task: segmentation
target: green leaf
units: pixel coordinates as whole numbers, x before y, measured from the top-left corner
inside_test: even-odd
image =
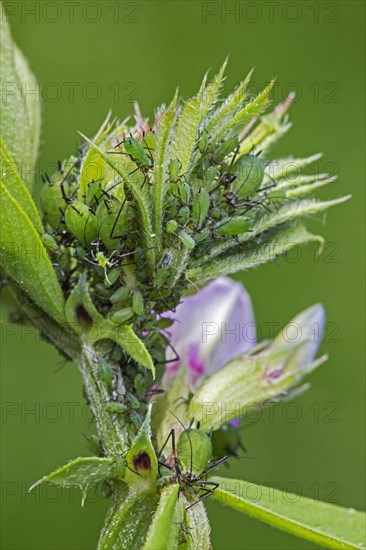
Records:
[[[198,96],[200,100],[200,111],[202,119],[207,116],[207,115],[213,107],[217,99],[223,83],[223,79],[227,64],[229,58],[226,58],[217,75],[216,74],[212,81],[206,84],[206,76],[204,79],[199,92]]]
[[[66,319],[75,332],[83,337],[86,342],[93,343],[105,339],[109,339],[115,341],[129,355],[137,362],[146,368],[150,369],[154,376],[155,370],[153,361],[149,353],[141,339],[136,335],[131,326],[127,325],[119,325],[114,323],[109,319],[104,318],[97,310],[92,301],[89,293],[85,273],[80,279],[77,286],[73,290],[66,303],[65,310]]]
[[[27,188],[31,190],[34,177],[34,169],[38,151],[40,128],[40,100],[39,87],[22,54],[12,40],[10,31],[6,16],[0,4],[0,34],[1,38],[0,59],[1,98],[0,112],[2,137],[19,170],[25,171]]]
[[[269,96],[275,81],[271,81],[271,83],[255,98],[236,113],[222,128],[217,135],[217,139],[223,139],[230,131],[232,132],[237,133],[253,119],[263,112],[267,107],[270,101]]]
[[[193,153],[195,149],[198,135],[198,130],[201,122],[200,101],[198,96],[196,96],[186,102],[180,115],[176,127],[172,140],[171,152],[170,153],[172,159],[178,159],[181,164],[181,173],[185,174],[189,166]]]
[[[8,275],[29,295],[31,299],[60,324],[64,323],[64,298],[54,270],[45,248],[35,228],[24,211],[8,192],[0,181],[0,214],[1,236],[0,244],[1,252],[1,266]]]
[[[291,181],[297,182],[300,177],[300,171],[304,168],[318,161],[322,156],[321,152],[305,158],[300,158],[288,157],[280,159],[277,159],[268,163],[265,170],[265,176],[261,186],[264,186],[271,183],[271,178],[276,181],[294,174],[296,175]]]
[[[178,548],[180,531],[183,520],[183,501],[178,499],[179,488],[179,484],[173,484],[167,486],[162,489],[159,504],[149,529],[146,541],[142,550],[174,550]]]
[[[317,501],[297,495],[292,495],[271,487],[263,486],[240,480],[215,477],[210,479],[219,484],[213,495],[214,499],[237,510],[292,534],[328,548],[341,549],[361,549],[365,548],[366,515],[362,512],[349,508],[344,508],[328,503]]]
[[[146,250],[146,255],[150,272],[153,273],[155,268],[155,243],[153,239],[154,235],[152,227],[151,212],[151,198],[148,185],[144,180],[144,175],[126,155],[118,155],[105,153],[99,148],[97,144],[81,133],[80,134],[90,146],[96,150],[104,161],[121,177],[126,188],[130,190],[136,202],[137,209],[141,220],[141,228],[140,233],[143,246]]]
[[[253,225],[250,231],[238,236],[235,241],[229,240],[217,245],[211,249],[210,254],[199,259],[195,265],[203,265],[213,257],[220,255],[227,250],[236,246],[238,242],[242,243],[251,241],[255,239],[262,233],[274,227],[290,222],[294,220],[312,215],[326,210],[332,206],[340,204],[348,200],[350,195],[327,201],[321,201],[314,199],[293,202],[284,204],[274,211],[263,215]]]
[[[183,547],[187,550],[208,550],[212,548],[210,538],[210,525],[205,507],[202,501],[196,503],[194,506],[190,507],[186,514],[185,521],[186,525],[186,529],[184,533],[185,542],[186,546]],[[190,504],[182,494],[180,497],[183,501],[185,507],[188,507]]]
[[[230,120],[238,110],[247,97],[247,88],[253,72],[253,68],[244,80],[216,111],[212,114],[205,126],[209,136],[216,137],[222,129]]]
[[[2,138],[0,136],[0,171],[4,185],[13,198],[29,217],[37,231],[42,234],[44,231],[40,216],[36,206],[26,186],[22,180],[19,174],[12,158]]]
[[[65,487],[70,487],[77,486],[86,491],[88,487],[113,477],[113,471],[115,462],[115,458],[81,457],[73,460],[49,474],[45,476],[32,485],[31,490],[42,483],[46,482]]]
[[[162,222],[164,198],[167,186],[167,174],[169,166],[170,154],[170,138],[174,124],[177,100],[177,92],[170,106],[162,115],[162,119],[157,133],[156,146],[154,153],[154,160],[153,177],[154,185],[152,191],[154,206],[154,229],[156,237],[157,249],[157,255],[160,256],[162,244]]]
[[[98,544],[98,550],[124,550],[139,549],[143,547],[152,518],[157,506],[159,498],[156,494],[150,493],[139,493],[131,486],[128,494],[122,493],[117,500],[111,507],[107,515],[105,523]]]
[[[232,254],[227,256],[220,260],[214,259],[204,265],[188,269],[186,275],[187,280],[202,282],[218,276],[237,272],[241,270],[246,270],[274,260],[278,256],[287,253],[292,247],[309,242],[314,241],[323,244],[322,237],[314,235],[308,232],[302,224],[296,224],[294,227],[286,228],[280,231],[263,243],[256,246],[251,250],[245,253]]]

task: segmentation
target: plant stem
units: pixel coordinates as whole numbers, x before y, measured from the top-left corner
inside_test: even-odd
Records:
[[[121,420],[118,414],[108,411],[106,404],[110,399],[110,395],[107,387],[98,375],[98,367],[101,362],[106,362],[106,358],[99,353],[92,345],[84,344],[79,360],[76,360],[83,379],[86,397],[92,411],[94,415],[99,436],[106,456],[116,456],[127,450],[127,435],[121,424]],[[122,376],[119,370],[116,386],[120,389],[124,387]],[[113,363],[110,367],[115,371]]]

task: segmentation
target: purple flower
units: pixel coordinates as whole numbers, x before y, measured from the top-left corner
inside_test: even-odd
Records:
[[[167,349],[167,359],[172,360],[175,356],[172,347],[177,352],[180,359],[168,364],[166,375],[168,382],[181,366],[186,366],[188,374],[188,382],[192,387],[197,387],[204,377],[210,376],[219,370],[231,359],[237,355],[247,351],[256,344],[256,332],[252,304],[248,294],[241,284],[225,277],[219,277],[195,294],[182,299],[175,312],[167,312],[164,316],[173,319],[175,323],[166,331],[172,348]]]

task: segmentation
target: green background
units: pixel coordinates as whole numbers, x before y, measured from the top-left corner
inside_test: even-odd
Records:
[[[40,162],[42,167],[72,153],[79,141],[77,130],[92,136],[110,108],[122,119],[133,111],[132,99],[138,99],[144,114],[152,115],[154,107],[170,100],[178,84],[183,97],[194,94],[207,67],[216,70],[229,53],[227,92],[255,65],[254,82],[259,86],[277,74],[278,82],[274,97],[279,102],[291,88],[299,92],[291,114],[294,127],[275,149],[273,154],[305,156],[321,150],[325,155],[318,168],[336,169],[340,181],[320,194],[334,197],[351,192],[354,199],[328,213],[325,226],[323,217],[310,223],[327,238],[328,247],[318,261],[312,248],[304,249],[297,261],[281,260],[240,277],[251,294],[262,337],[268,336],[268,323],[277,322],[282,326],[299,311],[320,300],[325,306],[329,325],[322,351],[330,353],[330,361],[312,376],[312,389],[296,400],[296,408],[280,404],[242,431],[250,459],[235,462],[228,474],[261,483],[271,482],[304,495],[336,500],[343,505],[363,509],[364,458],[363,291],[363,244],[364,164],[363,97],[364,3],[360,1],[336,2],[121,2],[76,2],[72,18],[68,2],[7,2],[14,38],[25,54],[41,85],[43,123]],[[94,549],[107,506],[98,496],[82,509],[78,493],[45,489],[30,495],[26,492],[31,483],[71,458],[87,454],[84,434],[93,430],[83,405],[81,382],[74,366],[64,362],[48,344],[38,341],[35,333],[6,325],[2,334],[2,503],[3,507],[2,546],[4,550]],[[215,549],[310,549],[315,545],[296,539],[208,501]],[[236,15],[226,12],[236,6]]]

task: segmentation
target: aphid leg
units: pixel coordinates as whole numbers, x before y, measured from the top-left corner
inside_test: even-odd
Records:
[[[111,230],[110,237],[112,239],[120,239],[123,237],[121,236],[117,236],[113,234],[118,222],[119,218],[121,214],[127,199],[127,197],[126,196],[122,203],[119,210]]]

